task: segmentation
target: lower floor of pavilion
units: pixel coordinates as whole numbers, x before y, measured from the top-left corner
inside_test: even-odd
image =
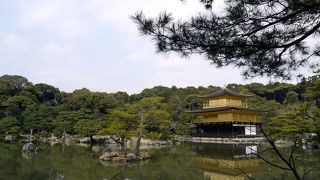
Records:
[[[234,138],[241,137],[255,137],[259,135],[257,131],[257,125],[259,124],[253,123],[240,123],[232,122],[230,123],[205,123],[193,124],[192,128],[191,129],[191,136],[198,137],[223,137],[227,138],[230,137]]]

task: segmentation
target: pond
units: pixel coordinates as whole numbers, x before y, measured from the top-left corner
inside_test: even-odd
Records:
[[[289,173],[280,170],[264,163],[250,152],[260,147],[253,145],[233,145],[211,144],[188,144],[176,145],[159,149],[148,149],[153,158],[147,161],[119,165],[99,162],[99,157],[102,153],[104,147],[100,146],[83,146],[77,145],[67,146],[60,144],[51,145],[47,144],[39,144],[40,150],[35,153],[22,153],[21,149],[23,144],[17,143],[8,143],[0,142],[0,179],[3,180],[39,180],[47,179],[62,180],[76,180],[137,179],[177,179],[181,180],[192,179],[234,179],[238,180],[251,178],[260,179],[289,179],[293,178]]]

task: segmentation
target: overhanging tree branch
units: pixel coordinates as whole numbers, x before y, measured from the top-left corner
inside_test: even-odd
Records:
[[[156,42],[157,52],[166,52],[173,51],[178,53],[183,56],[187,56],[193,54],[203,54],[218,67],[233,65],[237,67],[243,67],[244,71],[243,75],[246,77],[263,76],[264,75],[289,79],[296,70],[303,66],[309,66],[309,68],[316,68],[317,63],[308,63],[311,61],[319,62],[317,51],[311,49],[317,47],[304,43],[307,38],[314,36],[314,42],[318,41],[320,22],[319,18],[320,14],[320,2],[315,1],[299,2],[287,0],[277,0],[273,1],[259,0],[247,1],[236,0],[232,1],[226,1],[226,13],[222,15],[213,12],[195,16],[187,21],[178,21],[174,22],[171,14],[167,13],[163,13],[157,18],[147,18],[141,13],[135,14],[132,18],[138,26],[138,28],[143,35],[149,36]],[[212,2],[206,0],[201,2],[210,6]]]
[[[262,133],[266,139],[268,143],[269,143],[276,154],[280,159],[281,161],[285,163],[288,168],[284,168],[290,170],[292,172],[296,179],[300,180],[301,178],[296,169],[295,164],[291,164],[295,162],[292,160],[293,154],[296,148],[294,148],[291,150],[291,154],[289,160],[286,159],[279,150],[276,146],[275,144],[266,133],[262,127],[261,125],[259,126]],[[278,167],[281,168],[281,167],[277,165],[274,167]]]

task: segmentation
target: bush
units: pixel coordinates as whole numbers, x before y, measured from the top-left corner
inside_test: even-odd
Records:
[[[159,139],[159,133],[157,132],[150,132],[148,135],[148,137],[154,140],[157,139]]]
[[[46,131],[41,131],[39,135],[42,137],[47,137],[45,138],[49,137],[49,133]]]
[[[161,135],[160,133],[160,140],[166,140],[170,139],[170,133],[166,131],[165,133],[164,131]]]

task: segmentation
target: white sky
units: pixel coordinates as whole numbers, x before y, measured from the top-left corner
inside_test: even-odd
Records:
[[[204,57],[194,56],[187,59],[183,59],[173,53],[165,55],[156,54],[153,44],[147,37],[140,36],[135,24],[128,17],[141,9],[146,15],[154,17],[164,10],[171,12],[176,18],[186,19],[204,9],[198,0],[189,0],[184,3],[178,0],[0,0],[0,76],[6,74],[15,74],[24,76],[34,83],[46,83],[68,92],[85,87],[93,91],[103,91],[108,92],[125,91],[130,94],[139,92],[145,88],[150,88],[157,85],[182,87],[191,86],[205,86],[212,85],[223,86],[230,83],[266,82],[270,80],[258,78],[247,81],[240,76],[240,70],[232,67],[217,69],[213,66]],[[215,8],[216,12],[223,10],[220,1]]]

